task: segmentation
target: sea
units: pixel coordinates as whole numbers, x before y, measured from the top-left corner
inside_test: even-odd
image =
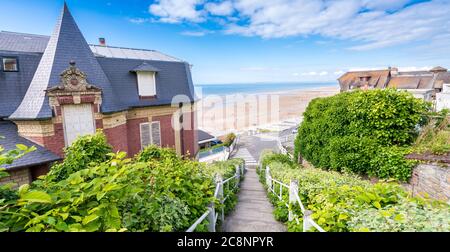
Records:
[[[300,83],[250,83],[228,84],[197,84],[194,86],[197,95],[200,96],[200,93],[203,97],[210,95],[220,95],[218,96],[237,94],[237,93],[246,94],[267,93],[276,92],[280,92],[292,90],[312,89],[326,87],[338,87],[338,83],[334,82],[318,83],[307,83],[304,82]]]

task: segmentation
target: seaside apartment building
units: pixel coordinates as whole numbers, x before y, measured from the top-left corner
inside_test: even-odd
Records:
[[[396,67],[390,67],[384,70],[358,71],[347,72],[338,79],[340,86],[341,92],[347,91],[360,88],[364,89],[381,88],[394,88],[406,90],[412,93],[415,97],[423,99],[427,101],[434,101],[437,108],[443,108],[450,105],[447,100],[449,97],[445,94],[450,87],[450,72],[445,68],[437,66],[428,71],[410,71],[400,72]]]
[[[12,176],[7,179],[24,184],[47,172],[52,162],[63,158],[63,148],[69,145],[80,135],[92,134],[98,129],[102,129],[115,151],[124,151],[133,156],[146,146],[151,144],[173,148],[181,155],[189,154],[192,158],[198,153],[198,146],[194,107],[196,100],[188,63],[156,51],[114,47],[107,46],[104,39],[100,39],[100,45],[89,45],[80,31],[66,4],[51,36],[46,36],[5,32],[0,32],[0,137],[0,145],[7,149],[14,149],[16,144],[35,145],[37,150],[5,167]],[[172,105],[174,96],[182,97],[181,102]],[[181,128],[187,121],[190,127]]]

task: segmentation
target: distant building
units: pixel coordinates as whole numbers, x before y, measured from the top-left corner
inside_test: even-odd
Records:
[[[450,111],[450,84],[444,84],[442,92],[436,94],[436,110],[439,111],[443,110],[444,109],[449,109]]]
[[[198,134],[198,140],[199,148],[202,149],[210,148],[213,145],[219,140],[214,136],[202,130],[198,130],[197,136]]]
[[[450,83],[450,73],[444,67],[436,67],[428,71],[415,71],[401,72],[395,67],[391,67],[385,70],[357,71],[347,72],[338,79],[340,86],[341,92],[357,89],[389,88],[394,88],[406,90],[412,93],[416,97],[421,98],[428,101],[432,101],[436,99],[436,94],[442,92],[444,84]]]
[[[198,145],[194,107],[196,100],[190,72],[190,65],[186,62],[156,51],[107,46],[104,38],[100,38],[100,45],[89,45],[80,31],[66,4],[65,5],[51,37],[47,36],[6,32],[0,32],[0,136],[4,136],[0,143],[7,150],[15,148],[15,144],[37,145],[39,150],[3,167],[10,171],[23,171],[16,181],[26,183],[48,170],[50,163],[63,157],[63,149],[74,141],[78,136],[95,133],[96,129],[102,129],[115,151],[125,151],[131,156],[150,144],[173,148],[180,154],[189,154],[193,157],[198,153]],[[172,105],[172,99],[179,95],[183,96],[183,102]],[[178,127],[182,122],[191,124],[191,128],[172,127],[172,123]],[[172,121],[174,113],[179,116]],[[179,108],[183,108],[182,117]]]

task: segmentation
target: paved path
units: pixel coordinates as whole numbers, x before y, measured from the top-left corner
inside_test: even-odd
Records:
[[[276,221],[273,216],[273,207],[267,199],[266,192],[260,182],[256,173],[256,160],[262,150],[266,148],[274,149],[276,145],[276,141],[265,141],[253,136],[246,136],[241,137],[237,152],[232,157],[240,157],[246,159],[246,164],[247,172],[241,185],[241,189],[238,198],[238,204],[234,210],[225,220],[222,230],[225,232],[283,232],[287,230],[282,223]]]

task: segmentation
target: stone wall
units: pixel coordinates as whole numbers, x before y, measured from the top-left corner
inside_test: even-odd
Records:
[[[24,184],[28,184],[31,182],[32,178],[29,168],[23,168],[25,169],[20,169],[9,171],[7,172],[11,175],[0,180],[0,185],[3,184],[13,183],[17,185],[17,187],[22,185]]]
[[[424,164],[420,164],[414,168],[412,177],[409,184],[406,187],[415,195],[423,196],[445,201],[450,201],[450,168],[448,165],[435,163],[426,163]]]

